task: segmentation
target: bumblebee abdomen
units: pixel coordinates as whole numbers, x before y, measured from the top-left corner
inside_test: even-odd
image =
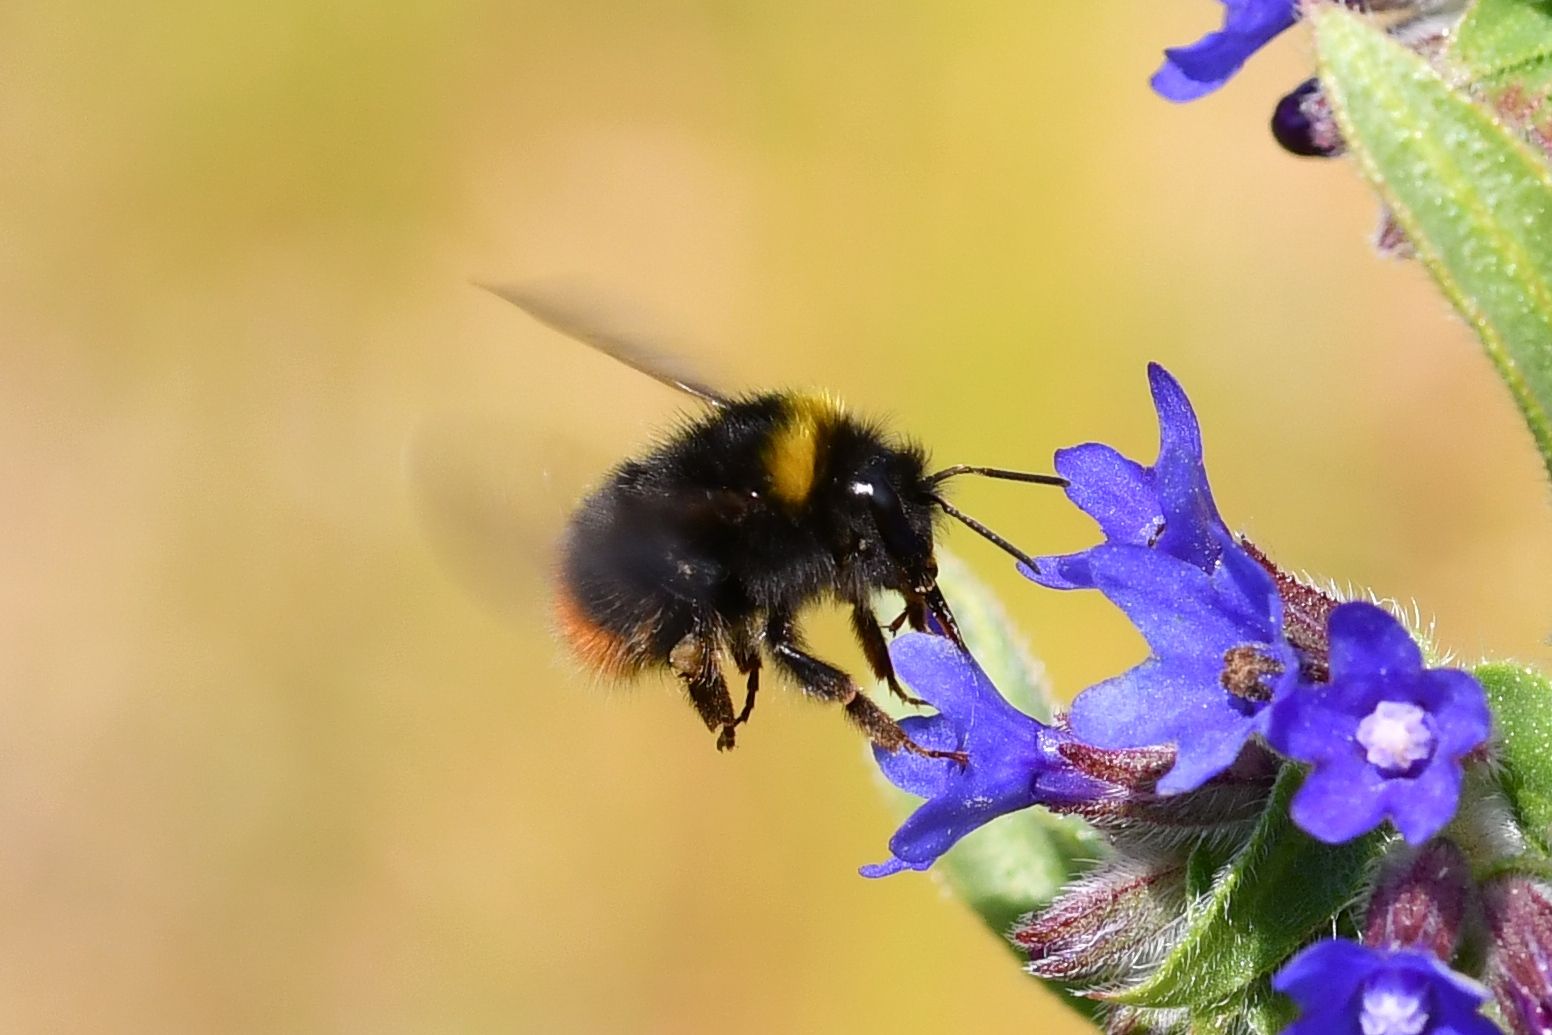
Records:
[[[626,678],[640,671],[650,660],[640,636],[632,636],[632,629],[611,629],[602,624],[576,596],[563,576],[555,585],[552,610],[555,630],[577,660],[591,670],[610,678]]]
[[[579,660],[606,675],[628,676],[647,665],[664,662],[675,645],[689,632],[714,624],[725,581],[725,567],[696,544],[674,520],[675,508],[662,499],[636,497],[619,476],[584,501],[572,518],[561,552],[555,606],[556,627]]]

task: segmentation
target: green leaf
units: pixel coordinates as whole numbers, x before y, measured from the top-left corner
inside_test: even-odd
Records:
[[[1502,663],[1480,665],[1473,671],[1486,691],[1493,717],[1501,764],[1500,782],[1526,831],[1544,851],[1552,848],[1552,680],[1530,669]]]
[[[1303,775],[1289,766],[1280,776],[1268,806],[1249,842],[1216,876],[1211,892],[1190,904],[1186,934],[1157,969],[1141,983],[1109,997],[1112,1001],[1139,1006],[1189,1009],[1193,1017],[1206,1019],[1243,1009],[1247,996],[1266,997],[1264,980],[1317,932],[1329,931],[1332,919],[1353,901],[1384,838],[1378,833],[1335,847],[1318,842],[1292,824],[1287,806]],[[1275,1012],[1282,1008],[1273,1001],[1266,1008]]]
[[[1473,100],[1450,86],[1425,60],[1399,44],[1365,18],[1338,4],[1311,6],[1321,78],[1347,144],[1444,293],[1477,334],[1520,409],[1547,466],[1552,474],[1552,173],[1545,158]],[[1466,59],[1502,63],[1536,53],[1522,38],[1523,20],[1545,12],[1500,10],[1479,13]]]
[[[1069,881],[1109,852],[1100,838],[1081,819],[1056,816],[1041,808],[1031,808],[999,818],[964,838],[939,861],[933,870],[1001,938],[1019,916],[1048,905]],[[1005,698],[1017,707],[1043,721],[1049,721],[1055,704],[1039,665],[995,596],[955,557],[939,553],[939,579],[972,653]],[[902,818],[918,806],[921,800],[887,785],[887,793]],[[1053,984],[1075,1008],[1089,1015],[1095,1007],[1091,1001],[1075,999]],[[874,698],[882,702],[891,698],[887,688],[877,687]],[[905,710],[890,706],[897,715]],[[886,607],[881,617],[891,617]]]
[[[1280,1035],[1294,1019],[1297,1013],[1290,1000],[1273,992],[1267,982],[1261,981],[1253,989],[1212,1013],[1193,1015],[1189,1035]]]
[[[1468,72],[1473,83],[1501,82],[1540,63],[1552,63],[1552,0],[1477,0],[1463,19],[1453,38],[1448,52],[1451,60]]]

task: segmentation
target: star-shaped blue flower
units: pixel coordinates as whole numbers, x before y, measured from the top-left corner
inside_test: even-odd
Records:
[[[1489,995],[1486,989],[1428,954],[1412,950],[1376,950],[1347,940],[1333,939],[1313,944],[1299,953],[1273,977],[1272,987],[1296,1000],[1301,1010],[1300,1018],[1283,1030],[1285,1035],[1330,1035],[1337,1032],[1370,1035],[1500,1035],[1498,1028],[1478,1011]]]
[[[1389,818],[1409,843],[1420,844],[1441,830],[1455,814],[1463,778],[1461,759],[1490,736],[1491,719],[1481,684],[1461,670],[1425,668],[1418,646],[1396,618],[1374,605],[1355,601],[1336,608],[1329,619],[1331,682],[1301,685],[1277,702],[1271,713],[1267,736],[1274,749],[1314,767],[1291,804],[1291,816],[1302,829],[1325,842],[1340,843],[1358,836]]]
[[[1208,34],[1189,46],[1166,49],[1164,63],[1151,79],[1152,88],[1166,99],[1177,102],[1191,101],[1217,90],[1239,70],[1249,57],[1298,20],[1298,0],[1221,0],[1225,8],[1223,29]]]
[[[1088,550],[1088,567],[1096,586],[1129,617],[1150,646],[1152,656],[1128,672],[1083,691],[1074,702],[1068,720],[1072,733],[1082,741],[1104,748],[1174,745],[1176,765],[1159,781],[1158,790],[1167,794],[1193,790],[1234,763],[1247,740],[1264,729],[1267,707],[1297,681],[1298,658],[1282,635],[1282,604],[1271,576],[1224,532],[1215,547],[1219,558],[1210,573],[1190,562],[1146,546],[1106,545]]]
[[[1059,805],[1088,801],[1116,792],[1111,785],[1082,774],[1059,754],[1059,745],[1071,737],[1020,712],[1005,701],[976,662],[945,637],[913,633],[898,637],[889,649],[896,672],[922,697],[938,709],[939,715],[904,719],[901,725],[916,743],[929,749],[963,751],[969,758],[964,767],[951,760],[875,749],[875,757],[886,778],[901,789],[927,799],[894,834],[889,844],[893,859],[861,868],[863,876],[882,877],[909,869],[926,870],[958,840],[996,817],[1037,804]]]
[[[1069,482],[1064,491],[1073,503],[1097,522],[1107,543],[1145,546],[1211,572],[1228,533],[1214,503],[1205,472],[1201,433],[1195,413],[1180,384],[1160,365],[1149,364],[1148,375],[1160,433],[1160,448],[1154,464],[1146,467],[1101,443],[1088,443],[1056,451],[1055,470]],[[1038,573],[1022,567],[1024,574],[1045,587],[1060,589],[1092,588],[1095,584],[1089,566],[1090,550],[1073,554],[1038,558]]]

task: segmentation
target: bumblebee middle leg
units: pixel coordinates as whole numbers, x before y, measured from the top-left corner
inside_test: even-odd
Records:
[[[906,704],[919,707],[928,704],[924,700],[908,694],[901,686],[894,671],[883,632],[874,613],[866,603],[858,602],[853,605],[851,616],[852,627],[875,677],[885,682],[892,694]]]
[[[718,645],[716,640],[699,631],[692,631],[679,640],[669,653],[668,664],[685,684],[694,705],[709,730],[719,731],[718,750],[727,750],[733,746],[732,728],[735,724],[732,701],[718,662]]]
[[[777,666],[795,679],[810,695],[842,704],[849,719],[867,735],[874,744],[890,752],[904,750],[927,757],[946,758],[965,764],[968,758],[962,752],[929,750],[913,742],[899,724],[861,691],[846,673],[806,652],[791,615],[774,612],[768,619],[765,646]]]

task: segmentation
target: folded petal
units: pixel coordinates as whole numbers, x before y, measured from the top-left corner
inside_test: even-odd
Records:
[[[1151,470],[1125,457],[1109,446],[1098,443],[1088,443],[1056,451],[1055,471],[1070,482],[1065,491],[1070,500],[1096,521],[1107,540],[1143,545],[1150,541],[1163,521]]]
[[[1182,101],[1191,100],[1217,89],[1237,72],[1248,58],[1297,21],[1298,13],[1295,0],[1225,0],[1225,21],[1221,31],[1209,33],[1191,45],[1167,49],[1165,64],[1153,78],[1154,89],[1169,100]]]

